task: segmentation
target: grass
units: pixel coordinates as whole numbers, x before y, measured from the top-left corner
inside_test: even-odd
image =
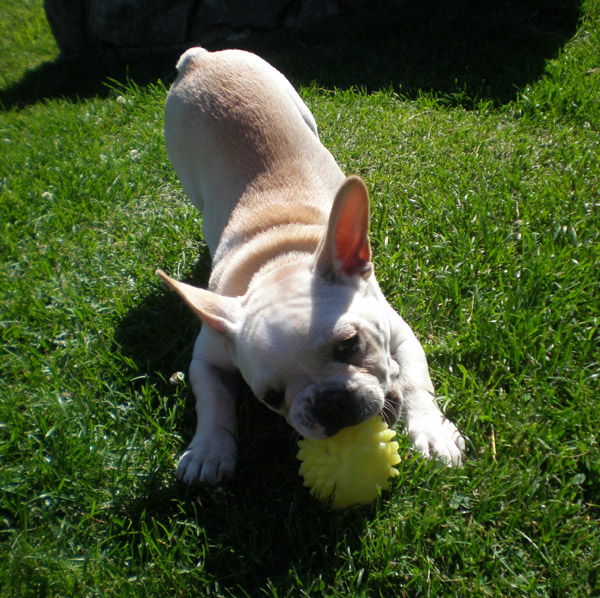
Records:
[[[600,214],[600,2],[436,2],[408,4],[391,14],[358,14],[311,32],[255,37],[245,42],[291,76],[314,113],[324,141],[346,171],[363,175],[373,199],[372,240],[381,287],[425,343],[440,402],[469,438],[469,458],[464,468],[451,471],[413,456],[402,439],[403,463],[391,491],[371,506],[332,513],[312,500],[298,479],[294,439],[285,425],[246,395],[240,403],[240,464],[235,480],[218,491],[182,488],[174,479],[175,464],[194,428],[188,383],[170,385],[170,375],[186,369],[198,323],[152,273],[158,265],[198,284],[207,279],[208,262],[198,215],[187,204],[164,154],[161,111],[172,71],[170,55],[150,61],[96,59],[59,61],[39,1],[9,1],[0,9],[2,36],[0,151],[0,377],[1,596],[495,596],[600,596],[600,452],[598,447]]]

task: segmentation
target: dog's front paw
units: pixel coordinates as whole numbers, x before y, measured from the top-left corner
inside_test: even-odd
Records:
[[[419,417],[410,422],[408,429],[409,435],[416,449],[427,458],[436,456],[450,466],[460,466],[464,460],[465,440],[452,422],[440,414],[433,414],[427,416]]]
[[[237,444],[235,436],[227,430],[214,430],[210,435],[198,434],[194,438],[180,459],[177,468],[177,478],[187,484],[199,482],[212,486],[216,486],[230,479],[234,474],[237,458]]]

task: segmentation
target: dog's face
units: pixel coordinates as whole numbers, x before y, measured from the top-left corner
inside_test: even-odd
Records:
[[[397,386],[399,367],[390,354],[390,331],[385,302],[377,286],[360,276],[350,277],[342,282],[329,280],[314,272],[313,264],[308,261],[276,272],[265,287],[249,290],[243,309],[243,320],[235,333],[235,360],[243,376],[258,398],[287,418],[290,424],[304,437],[325,438],[345,427],[355,425],[380,412],[391,422],[398,416],[399,394]]]
[[[259,399],[286,417],[292,426],[305,437],[323,438],[334,434],[344,427],[355,425],[380,412],[391,423],[397,419],[400,399],[398,384],[400,369],[390,353],[391,323],[389,317],[390,309],[374,279],[368,235],[369,202],[366,188],[360,179],[351,176],[342,186],[335,197],[327,229],[315,255],[283,265],[253,279],[244,297],[225,297],[163,277],[167,283],[180,293],[199,316],[219,334],[230,358]]]

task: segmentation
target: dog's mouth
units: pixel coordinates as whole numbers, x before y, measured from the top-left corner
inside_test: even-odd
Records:
[[[379,405],[374,401],[351,397],[344,397],[341,392],[342,398],[340,399],[341,407],[335,406],[336,398],[336,393],[334,392],[328,401],[323,404],[318,404],[313,407],[313,411],[315,419],[324,429],[326,437],[333,436],[345,428],[357,425],[367,420],[376,415],[379,410]],[[331,403],[335,403],[332,409]]]
[[[384,395],[361,388],[363,392],[351,391],[347,388],[326,386],[304,395],[301,399],[296,401],[288,416],[290,424],[301,434],[306,437],[319,438],[326,438],[334,435],[345,428],[357,425],[379,414],[390,427],[397,421],[400,411],[400,394],[394,390],[388,392]]]

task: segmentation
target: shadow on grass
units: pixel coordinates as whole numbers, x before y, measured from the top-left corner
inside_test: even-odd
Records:
[[[546,61],[557,56],[561,48],[575,33],[579,16],[579,0],[453,0],[433,0],[426,2],[412,1],[398,9],[379,9],[351,15],[340,23],[332,23],[317,31],[295,36],[292,43],[285,43],[283,34],[278,38],[253,41],[253,47],[260,55],[266,55],[286,73],[305,83],[312,82],[328,88],[358,87],[370,91],[391,88],[409,98],[431,93],[450,105],[459,104],[469,108],[481,101],[503,104],[514,99],[517,90],[538,79],[544,71]]]
[[[66,98],[74,101],[94,97],[103,97],[108,95],[114,82],[125,84],[132,80],[142,87],[160,79],[165,81],[174,79],[176,73],[175,68],[178,52],[168,52],[140,58],[126,60],[115,56],[59,57],[55,62],[48,62],[29,72],[16,84],[6,89],[0,90],[0,106],[7,110],[13,108],[21,108],[48,99]]]
[[[149,558],[144,556],[144,528],[161,527],[172,532],[176,541],[186,545],[173,548],[186,554],[197,555],[198,579],[186,577],[185,583],[199,583],[206,595],[233,596],[293,595],[302,590],[307,595],[315,581],[322,580],[323,587],[333,587],[338,571],[349,565],[343,561],[360,549],[367,520],[375,515],[376,507],[372,506],[334,512],[314,501],[304,489],[297,490],[296,484],[282,477],[272,477],[269,483],[265,481],[266,473],[279,473],[268,466],[265,475],[251,477],[241,470],[235,479],[221,490],[213,491],[195,489],[187,492],[180,486],[163,487],[122,505],[116,505],[113,519],[128,530],[123,540],[134,550],[140,550],[137,566],[143,566]],[[187,528],[201,530],[199,537],[182,539],[178,531]],[[110,545],[119,535],[118,528],[110,531]],[[136,540],[132,541],[132,530],[136,531]],[[268,588],[277,590],[268,594]]]
[[[336,20],[310,30],[255,34],[238,46],[256,52],[274,64],[295,82],[330,88],[360,87],[370,91],[389,87],[411,99],[423,93],[434,94],[444,103],[472,107],[482,101],[503,104],[512,100],[517,90],[538,79],[543,73],[546,61],[557,56],[563,46],[575,33],[579,15],[580,0],[430,0],[422,3],[415,0],[396,8],[357,9]],[[16,85],[0,92],[0,101],[5,108],[30,104],[45,98],[61,97],[80,98],[109,93],[106,82],[110,79],[125,83],[130,78],[140,86],[160,79],[170,82],[175,76],[174,66],[179,52],[153,53],[134,59],[90,57],[75,59],[60,59],[30,72]],[[236,45],[223,42],[221,48]]]
[[[268,410],[246,389],[239,398],[239,455],[237,472],[233,479],[221,488],[212,489],[197,485],[188,487],[176,481],[173,470],[150,471],[146,479],[138,481],[136,493],[123,493],[113,505],[107,536],[107,542],[125,542],[138,552],[139,563],[144,563],[144,530],[159,526],[177,535],[182,528],[202,529],[202,538],[196,538],[198,555],[204,554],[200,581],[228,595],[238,596],[242,587],[245,596],[259,595],[269,585],[289,588],[300,587],[320,575],[326,582],[334,579],[346,552],[339,550],[339,545],[358,549],[367,517],[372,516],[377,507],[371,506],[334,513],[313,499],[298,474],[297,435],[280,416]],[[163,397],[176,392],[166,382],[174,371],[187,370],[199,324],[176,293],[166,289],[150,295],[122,319],[115,338],[119,351],[133,361],[138,372],[143,373],[140,385],[150,382]],[[194,398],[188,386],[179,430],[186,443],[192,438],[195,425]],[[206,287],[210,257],[206,253],[184,281]]]
[[[199,320],[175,293],[165,288],[147,296],[145,300],[129,311],[121,320],[115,334],[116,349],[132,360],[138,373],[142,372],[151,377],[151,383],[166,384],[172,374],[179,371],[186,371],[191,358],[194,342],[200,328]],[[210,270],[210,256],[207,249],[204,245],[204,251],[192,271],[183,281],[203,288],[207,286]],[[156,280],[158,285],[160,280],[157,275]]]

